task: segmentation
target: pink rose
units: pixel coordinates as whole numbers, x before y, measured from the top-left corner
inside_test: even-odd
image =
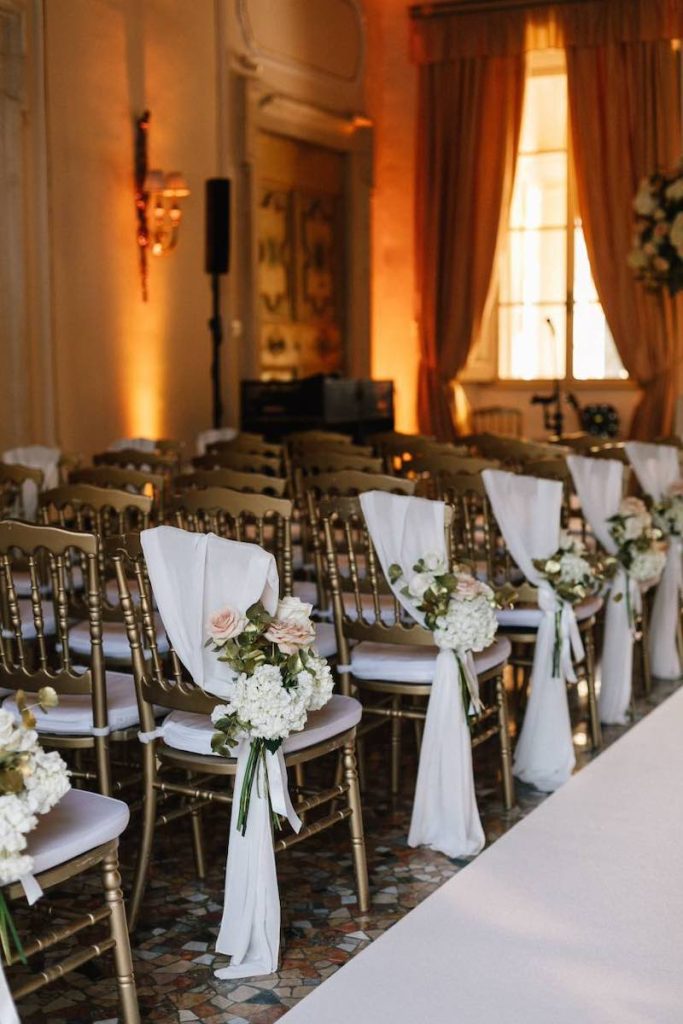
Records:
[[[479,582],[475,577],[466,575],[459,576],[455,592],[456,597],[466,600],[473,599],[481,594],[481,587]]]
[[[309,647],[314,643],[316,636],[314,624],[310,620],[302,621],[296,621],[292,619],[284,620],[275,619],[270,624],[264,636],[267,640],[277,645],[281,652],[288,655],[295,654],[299,649]]]
[[[208,632],[212,640],[217,644],[221,644],[239,635],[248,624],[248,618],[232,607],[227,607],[211,615],[208,625]]]

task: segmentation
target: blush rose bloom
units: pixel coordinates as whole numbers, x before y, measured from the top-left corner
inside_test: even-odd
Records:
[[[455,592],[456,598],[467,600],[473,599],[477,597],[482,593],[482,589],[480,583],[475,577],[467,575],[459,575]]]
[[[310,647],[316,639],[316,633],[314,625],[310,620],[300,622],[293,619],[280,620],[275,618],[270,624],[264,636],[267,640],[277,645],[282,653],[288,655],[295,654],[300,649]]]
[[[313,606],[309,603],[301,601],[297,596],[289,596],[281,599],[278,604],[275,619],[280,622],[296,622],[302,625],[309,623]]]
[[[248,624],[248,619],[236,609],[227,607],[211,615],[208,625],[208,631],[211,638],[217,644],[224,643],[240,634]]]

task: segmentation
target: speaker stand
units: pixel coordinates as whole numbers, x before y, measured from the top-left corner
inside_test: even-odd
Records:
[[[213,412],[213,428],[218,429],[222,427],[223,410],[221,396],[220,351],[223,338],[223,329],[220,308],[220,274],[212,273],[211,278],[212,304],[212,315],[208,323],[212,339],[212,356],[211,369]]]

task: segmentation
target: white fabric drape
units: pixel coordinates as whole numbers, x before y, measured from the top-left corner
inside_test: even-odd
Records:
[[[229,695],[233,676],[229,668],[204,646],[210,614],[228,606],[243,612],[259,600],[272,615],[278,602],[278,575],[274,557],[256,545],[231,541],[209,534],[197,534],[164,526],[142,532],[141,539],[150,579],[162,621],[175,650],[195,683],[206,691],[224,699]],[[244,739],[237,748],[237,777],[231,815],[223,915],[216,951],[232,956],[231,965],[216,972],[221,979],[271,974],[278,966],[280,931],[280,907],[272,837],[270,808],[287,819],[297,832],[301,826],[288,797],[286,770],[282,751],[265,755],[270,791],[263,785],[262,765],[252,790],[245,836],[238,830],[239,796],[251,745]]]
[[[453,857],[473,856],[483,849],[485,838],[478,812],[474,787],[470,734],[463,705],[459,665],[453,650],[440,650],[435,663],[435,671],[427,710],[408,842],[410,846],[426,845]],[[414,620],[424,626],[424,617],[389,579],[388,567],[396,562],[408,574],[419,559],[432,552],[446,560],[444,503],[424,499],[372,491],[360,495],[360,501],[369,532],[386,579],[402,605]],[[465,661],[471,687],[477,685],[471,653]]]
[[[598,703],[601,721],[610,724],[622,724],[626,722],[631,699],[634,633],[629,617],[629,603],[626,599],[627,586],[632,611],[637,615],[641,609],[641,593],[638,584],[620,568],[611,582],[606,601],[605,625],[601,664],[601,685]],[[613,555],[617,552],[617,545],[610,535],[607,519],[617,513],[623,494],[623,463],[616,460],[600,459],[571,455],[567,460],[584,516],[604,550]]]
[[[584,652],[573,609],[565,602],[560,601],[554,591],[533,566],[533,559],[545,559],[558,550],[562,493],[562,484],[557,481],[537,479],[496,470],[485,470],[482,475],[493,512],[511,555],[529,582],[538,588],[538,605],[544,613],[538,628],[531,675],[529,699],[514,758],[514,772],[522,780],[544,791],[554,791],[571,776],[575,761],[565,681],[576,680],[571,657],[583,658]],[[555,675],[553,670],[556,618],[558,614],[562,641],[559,671]]]
[[[19,1019],[13,999],[7,984],[1,959],[0,960],[0,1021],[3,1024],[20,1024]]]
[[[201,456],[205,453],[209,444],[220,441],[230,441],[237,437],[238,433],[238,429],[226,427],[227,428],[212,428],[201,432],[197,435],[196,442],[197,454]]]
[[[138,438],[125,438],[117,439],[109,445],[108,451],[123,451],[129,449],[149,453],[154,452],[157,447],[157,441],[149,438],[140,437]]]
[[[680,538],[671,536],[665,567],[657,587],[653,604],[649,632],[649,650],[652,675],[659,678],[674,679],[681,676],[681,667],[677,644],[681,593],[683,585],[682,547]],[[669,486],[680,478],[678,449],[671,446],[638,442],[627,442],[625,446],[629,460],[643,491],[656,501],[666,496]]]
[[[60,449],[39,445],[31,445],[11,449],[4,452],[1,460],[9,464],[26,466],[33,469],[40,469],[43,473],[43,489],[48,490],[59,485],[59,464],[61,453]],[[32,521],[36,520],[38,501],[38,492],[36,487],[31,481],[27,481],[22,488],[22,501],[27,519]]]

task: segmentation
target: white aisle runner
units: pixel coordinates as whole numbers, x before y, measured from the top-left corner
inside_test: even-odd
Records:
[[[683,689],[648,716],[457,875],[296,1006],[284,1017],[289,1024],[524,1024],[682,1024],[683,1015]]]

